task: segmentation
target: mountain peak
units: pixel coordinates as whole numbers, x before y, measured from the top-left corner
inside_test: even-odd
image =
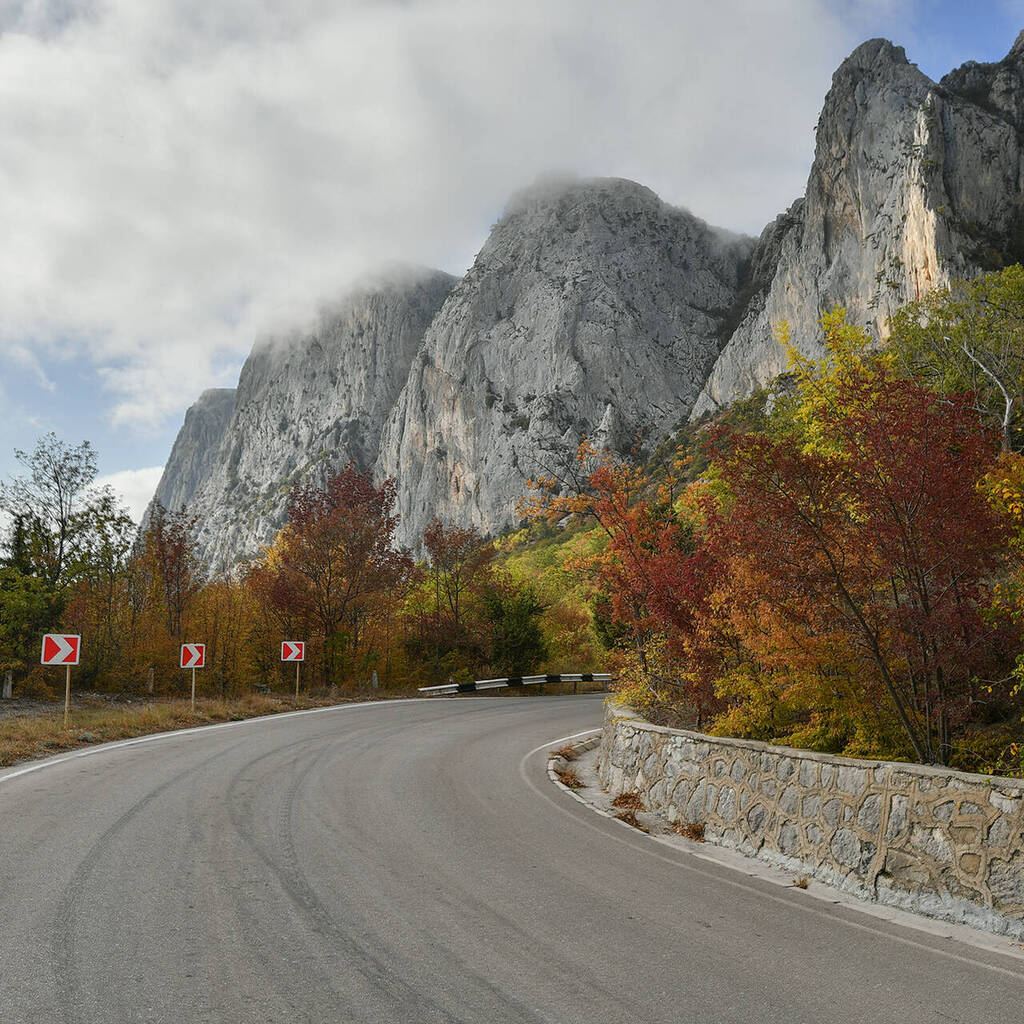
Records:
[[[905,49],[884,38],[878,37],[866,41],[857,46],[841,64],[837,70],[836,75],[840,75],[845,71],[862,71],[891,66],[909,65]]]

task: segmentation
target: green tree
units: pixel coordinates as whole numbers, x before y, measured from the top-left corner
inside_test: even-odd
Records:
[[[902,308],[891,320],[890,349],[906,363],[913,372],[943,394],[973,393],[977,410],[988,424],[1000,429],[1002,451],[1020,450],[1024,439],[1021,428],[1024,411],[1024,267],[1016,264],[998,272],[987,274],[970,281],[958,281]]]
[[[31,453],[15,449],[15,458],[28,472],[0,485],[0,509],[8,514],[12,523],[5,545],[9,554],[18,559],[24,570],[38,576],[52,589],[62,589],[83,571],[94,548],[96,531],[104,529],[111,519],[124,514],[109,489],[93,487],[97,472],[96,454],[88,440],[72,448],[51,432],[40,439]]]
[[[527,674],[538,666],[548,655],[540,620],[545,608],[530,585],[516,585],[508,583],[504,586],[492,588],[485,596],[485,603],[492,630],[492,642],[491,663],[495,671],[510,676]]]

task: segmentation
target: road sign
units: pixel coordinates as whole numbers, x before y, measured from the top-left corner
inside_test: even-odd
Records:
[[[41,657],[41,665],[77,665],[79,661],[79,654],[81,637],[77,635],[48,634],[43,637]]]
[[[181,648],[181,660],[180,667],[184,669],[191,668],[193,669],[205,667],[205,644],[183,644]]]
[[[294,641],[284,641],[281,646],[281,660],[284,662],[300,662],[304,661],[304,642]]]

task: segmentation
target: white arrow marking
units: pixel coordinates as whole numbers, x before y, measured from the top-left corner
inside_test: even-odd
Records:
[[[43,654],[44,652],[43,664],[57,665],[77,662],[76,653],[76,645],[71,641],[78,640],[78,636],[69,636],[51,634],[44,636]],[[47,639],[58,649],[48,657],[46,657],[46,643]]]
[[[197,665],[203,658],[202,645],[183,645],[182,667],[187,668]]]

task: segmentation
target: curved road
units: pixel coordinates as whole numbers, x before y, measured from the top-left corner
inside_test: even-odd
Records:
[[[35,771],[0,775],[0,1016],[4,1023],[383,1022],[755,1022],[964,1022],[1001,1024],[1024,1019],[1024,963],[818,901],[658,844],[595,814],[547,782],[542,744],[600,724],[600,696],[412,701],[365,705],[237,724],[90,752]]]

